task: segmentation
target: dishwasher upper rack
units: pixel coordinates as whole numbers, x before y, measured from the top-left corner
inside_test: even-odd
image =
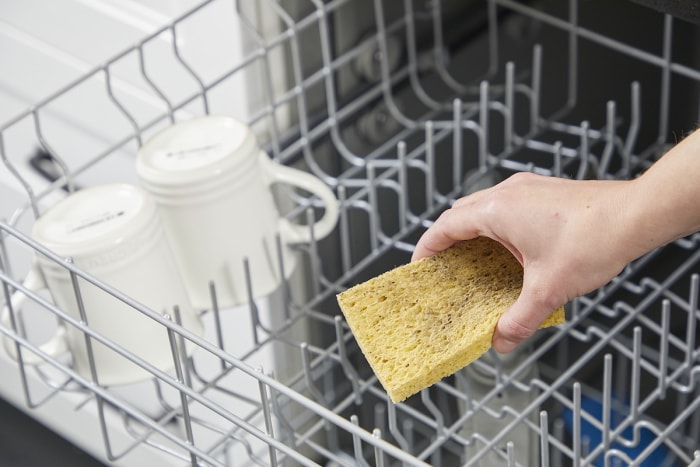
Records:
[[[267,58],[283,43],[287,46],[294,84],[287,92],[271,96],[249,123],[267,128],[269,153],[284,163],[301,163],[337,190],[342,212],[337,240],[339,270],[320,252],[321,242],[301,250],[310,267],[311,297],[289,307],[273,328],[262,323],[252,302],[254,345],[241,355],[230,355],[215,342],[203,340],[147,309],[141,311],[161,323],[174,342],[186,338],[197,345],[201,354],[222,364],[213,375],[201,374],[193,361],[175,359],[176,375],[155,371],[151,392],[162,412],[152,415],[129,399],[83,379],[62,362],[46,357],[48,367],[37,372],[21,365],[17,367],[25,391],[24,401],[40,419],[43,409],[65,396],[77,413],[87,413],[101,433],[103,457],[126,464],[136,450],[156,450],[171,462],[220,465],[298,463],[328,460],[342,464],[477,463],[492,452],[502,463],[516,465],[521,446],[504,443],[519,425],[538,438],[543,465],[591,464],[602,457],[629,463],[649,457],[660,445],[688,464],[698,435],[697,341],[695,331],[698,319],[697,235],[677,242],[630,265],[619,278],[592,295],[573,301],[566,326],[541,335],[536,350],[514,368],[505,369],[499,359],[475,364],[495,380],[492,390],[478,398],[470,389],[460,390],[461,374],[421,393],[420,400],[393,406],[362,362],[351,336],[328,302],[336,292],[361,278],[389,253],[411,251],[411,237],[452,200],[485,180],[519,171],[580,178],[627,178],[642,170],[667,147],[670,79],[674,74],[698,82],[698,71],[670,59],[673,18],[663,17],[663,54],[659,57],[577,25],[578,2],[569,2],[569,14],[562,18],[510,1],[487,2],[489,66],[480,78],[460,84],[445,60],[440,1],[421,12],[406,0],[406,14],[387,19],[382,2],[366,2],[376,18],[374,34],[336,57],[330,47],[330,18],[355,1],[313,2],[311,12],[295,20],[279,3],[265,2],[286,26],[271,37],[253,33],[257,43],[250,55],[213,83],[205,83],[178,53],[177,40],[172,40],[175,57],[202,88],[175,103],[156,85],[146,68],[148,44],[161,34],[177,35],[177,29],[214,2],[207,2],[0,128],[0,152],[6,168],[17,175],[27,190],[26,201],[2,227],[3,281],[4,295],[23,287],[7,266],[20,250],[52,255],[23,234],[22,216],[40,212],[38,202],[147,136],[152,128],[176,119],[178,112],[194,106],[205,112],[214,106],[206,97],[217,84]],[[586,121],[573,124],[566,118],[577,105],[578,43],[584,39],[658,69],[662,78],[658,93],[661,111],[657,137],[640,151],[637,147],[642,106],[640,83],[629,83],[629,111],[609,101],[603,108],[604,124],[595,129]],[[109,108],[123,113],[134,130],[86,158],[86,163],[71,168],[52,143],[43,116],[57,100],[100,79]],[[563,30],[568,41],[568,93],[560,109],[545,117],[539,112],[547,44],[531,48],[522,73],[514,61],[498,66],[499,13],[505,11]],[[8,141],[14,130],[28,124],[42,148],[65,168],[65,175],[37,194],[17,169]],[[144,123],[115,97],[110,66],[127,56],[137,57],[138,71],[165,108]],[[339,102],[335,72],[368,53],[376,61],[375,82],[348,102]],[[273,375],[247,365],[247,357],[264,348],[278,344],[299,354],[299,370],[281,384]],[[366,154],[356,151],[343,123],[360,116],[374,121],[396,120],[395,132]],[[295,38],[309,28],[319,35],[320,64],[314,73],[301,75],[301,52]],[[434,45],[427,54],[415,51],[414,22],[421,18],[433,26]],[[462,430],[479,415],[508,422],[493,436]],[[490,406],[501,391],[538,394],[526,407]],[[306,321],[336,337],[300,343],[290,329]],[[307,94],[317,85],[326,89],[326,107],[320,120],[313,120]],[[646,273],[649,265],[668,255],[677,259],[671,275],[661,280]],[[328,142],[343,162],[337,176],[323,168],[321,143]],[[391,62],[391,34],[406,33],[406,64]],[[401,110],[401,82],[410,82],[409,90],[422,110],[412,118]],[[629,411],[620,421],[582,409],[582,400],[598,397],[606,413]],[[68,318],[34,294],[26,291],[37,302],[96,340],[104,339],[84,324]],[[671,421],[649,413],[671,393],[678,395]],[[449,97],[431,98],[423,87],[425,76],[436,76]],[[603,434],[600,441],[567,433],[567,416],[575,433],[590,424]],[[280,120],[294,101],[299,123],[285,132]],[[259,395],[240,394],[237,385],[244,378],[259,385]],[[38,350],[19,334],[3,325],[2,332],[21,345]],[[289,215],[313,216],[314,200],[303,200],[300,211]],[[604,381],[592,383],[589,367],[599,362]],[[73,275],[107,288],[82,270],[66,265]],[[646,452],[632,453],[649,432],[655,436]],[[685,328],[671,332],[671,316],[682,316]],[[541,376],[520,379],[537,360]],[[234,401],[244,401],[246,409],[238,414],[226,408]],[[271,77],[262,72],[265,89],[273,90]],[[659,341],[656,348],[641,339],[649,334]],[[661,312],[657,320],[644,315],[654,307]],[[653,391],[641,385],[650,377],[657,383]],[[583,354],[575,354],[576,342],[589,346]],[[451,177],[437,179],[440,165]],[[449,418],[463,404],[470,407]],[[238,3],[231,14],[243,15]],[[407,193],[425,194],[413,200]]]

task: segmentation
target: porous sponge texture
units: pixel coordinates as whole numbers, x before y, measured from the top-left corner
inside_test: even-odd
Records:
[[[399,402],[464,367],[482,355],[490,348],[492,336],[498,319],[517,299],[522,287],[523,271],[521,265],[506,248],[496,241],[483,237],[461,242],[434,256],[401,266],[346,290],[337,296],[339,305],[356,340],[372,369],[394,403]],[[544,322],[541,328],[564,323],[564,310],[562,306],[553,312]]]

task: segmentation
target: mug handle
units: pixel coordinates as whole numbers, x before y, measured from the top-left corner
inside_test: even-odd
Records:
[[[52,357],[56,357],[69,351],[66,338],[66,331],[64,326],[59,325],[54,335],[50,340],[39,346],[40,350],[44,352]],[[38,264],[35,263],[23,282],[23,286],[32,291],[36,291],[46,289],[47,285],[43,275],[39,268]],[[12,309],[14,312],[16,319],[20,319],[23,304],[27,299],[27,295],[18,290],[13,293],[10,299]],[[3,339],[4,347],[7,353],[13,360],[18,361],[17,348],[13,339],[4,334]],[[40,355],[30,352],[22,352],[22,360],[24,364],[33,365],[38,365],[46,362]],[[2,324],[11,329],[10,308],[5,305],[2,311]]]
[[[331,189],[315,176],[301,170],[289,167],[273,162],[265,152],[261,151],[259,155],[261,166],[271,177],[268,184],[282,183],[297,187],[312,193],[320,198],[324,205],[325,210],[323,215],[313,226],[314,237],[319,240],[331,233],[337,223],[339,214],[338,201]],[[280,230],[284,238],[289,239],[289,243],[307,243],[311,241],[311,233],[309,226],[295,224],[283,218],[280,222]]]

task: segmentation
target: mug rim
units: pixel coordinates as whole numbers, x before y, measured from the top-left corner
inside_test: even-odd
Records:
[[[225,174],[227,178],[234,177],[252,163],[259,150],[256,137],[245,122],[233,117],[216,115],[205,115],[175,123],[159,131],[139,149],[136,162],[136,171],[143,184],[161,187],[177,187],[208,182]]]
[[[158,226],[158,217],[156,203],[148,192],[137,186],[125,183],[112,183],[90,187],[74,192],[49,208],[35,221],[32,230],[32,238],[61,256],[79,258],[93,256],[115,246],[130,242],[132,238],[140,236],[142,232],[150,231]],[[106,223],[112,223],[107,228]]]

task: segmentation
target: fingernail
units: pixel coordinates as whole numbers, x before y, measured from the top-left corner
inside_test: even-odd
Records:
[[[492,342],[492,346],[496,352],[501,353],[508,353],[515,349],[520,343],[503,338],[497,338]]]

